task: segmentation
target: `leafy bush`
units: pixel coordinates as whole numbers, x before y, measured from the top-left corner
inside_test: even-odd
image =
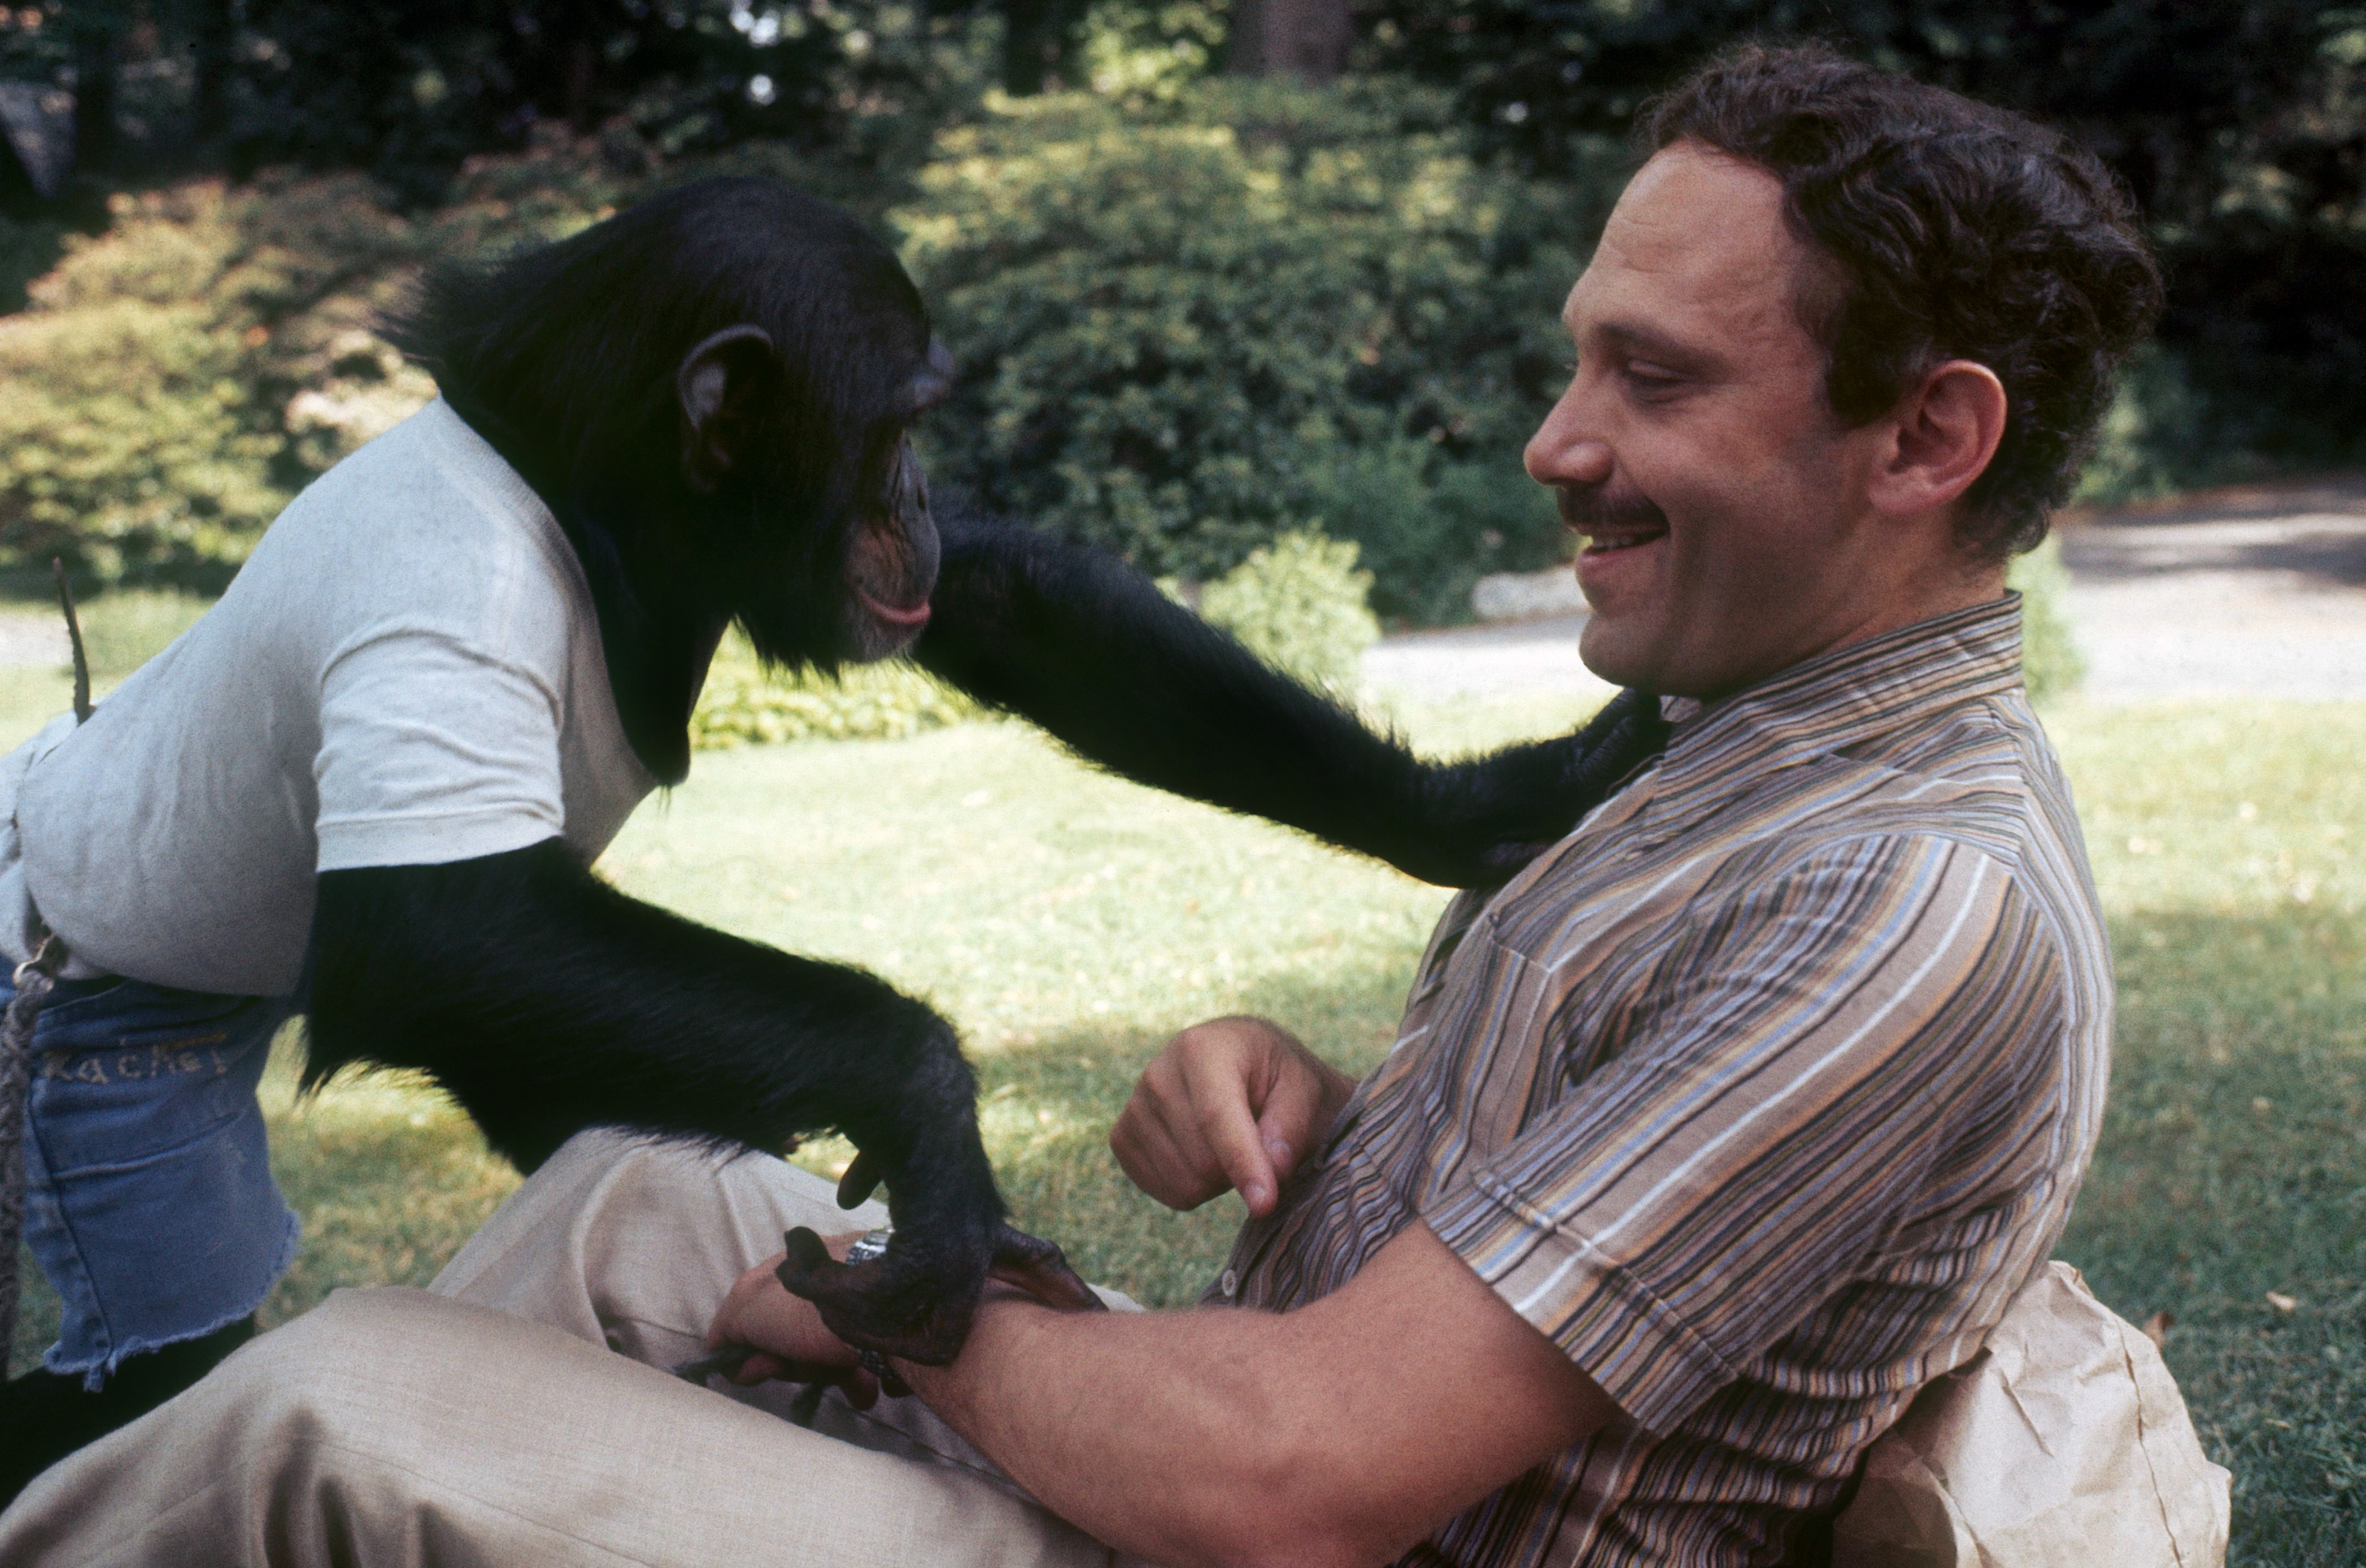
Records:
[[[395,213],[383,191],[359,176],[263,180],[242,188],[208,180],[111,200],[111,227],[99,237],[67,236],[60,264],[28,287],[29,309],[0,320],[0,568],[39,568],[61,555],[84,581],[171,583],[218,592],[270,520],[306,480],[432,397],[432,382],[370,334],[377,315],[397,302],[423,259],[566,233],[592,220],[621,190],[587,160],[551,157],[491,163],[474,171],[455,205],[420,223]]]
[[[691,739],[695,750],[727,750],[747,744],[813,739],[898,739],[984,716],[986,710],[915,667],[899,661],[851,667],[839,678],[765,671],[744,638],[734,631],[719,650],[691,722]]]
[[[1379,604],[1391,614],[1438,614],[1438,577],[1546,563],[1559,546],[1551,508],[1518,479],[1517,453],[1554,394],[1565,349],[1554,320],[1606,180],[1549,188],[1485,169],[1470,157],[1440,97],[1371,83],[1319,92],[1217,82],[1122,107],[1081,94],[999,103],[982,122],[946,132],[912,202],[894,213],[911,265],[963,369],[953,402],[922,427],[940,472],[1008,514],[1118,550],[1152,572],[1212,579],[1280,532],[1309,519],[1365,546]]]
[[[1255,550],[1240,565],[1201,589],[1197,608],[1205,620],[1226,630],[1268,662],[1306,682],[1343,694],[1352,693],[1359,682],[1359,655],[1379,638],[1380,628],[1368,602],[1372,574],[1357,570],[1358,547],[1351,541],[1333,541],[1317,533],[1290,532]]]
[[[2014,559],[2008,572],[2008,584],[2022,595],[2024,682],[2032,700],[2042,700],[2072,691],[2084,675],[2084,661],[2073,639],[2067,599],[2070,578],[2061,559],[2058,540],[2050,537],[2035,550]]]

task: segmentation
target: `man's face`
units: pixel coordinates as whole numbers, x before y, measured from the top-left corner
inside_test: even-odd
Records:
[[[1746,685],[1821,650],[1914,618],[1895,603],[1898,580],[1865,490],[1883,427],[1844,431],[1824,402],[1824,356],[1797,317],[1799,291],[1826,264],[1791,233],[1781,213],[1781,184],[1769,173],[1684,142],[1654,155],[1626,189],[1563,312],[1578,357],[1572,381],[1526,450],[1529,475],[1557,491],[1563,522],[1586,537],[1576,575],[1594,613],[1581,638],[1581,657],[1602,678],[1663,694],[1713,697]]]

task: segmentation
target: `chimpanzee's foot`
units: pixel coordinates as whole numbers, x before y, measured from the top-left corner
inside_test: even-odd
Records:
[[[43,1471],[73,1452],[140,1417],[195,1383],[257,1332],[254,1322],[248,1318],[205,1336],[127,1359],[98,1393],[84,1392],[82,1375],[37,1371],[0,1385],[0,1510]]]
[[[979,1297],[989,1277],[1017,1285],[1051,1305],[1074,1310],[1103,1310],[1104,1304],[1068,1264],[1057,1246],[998,1222],[977,1236],[937,1235],[933,1228],[896,1231],[884,1256],[854,1266],[834,1261],[815,1232],[801,1226],[783,1236],[787,1256],[775,1272],[788,1291],[816,1303],[827,1326],[850,1344],[925,1365],[951,1362],[966,1338]]]

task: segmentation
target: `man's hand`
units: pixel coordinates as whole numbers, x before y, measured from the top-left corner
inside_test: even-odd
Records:
[[[878,1382],[858,1365],[854,1352],[826,1327],[816,1306],[788,1292],[776,1274],[786,1254],[782,1252],[750,1268],[737,1280],[711,1324],[705,1341],[710,1350],[731,1345],[751,1346],[757,1351],[731,1376],[734,1382],[750,1384],[776,1378],[839,1385],[856,1409],[868,1409],[879,1397]],[[824,1243],[831,1257],[841,1261],[862,1232],[828,1236]]]
[[[1275,1208],[1281,1182],[1326,1130],[1355,1089],[1355,1081],[1324,1063],[1282,1028],[1268,1020],[1235,1015],[1202,1022],[1179,1033],[1144,1072],[1110,1134],[1110,1144],[1121,1168],[1141,1190],[1171,1208],[1188,1211],[1229,1190],[1238,1189],[1252,1216],[1263,1217]]]

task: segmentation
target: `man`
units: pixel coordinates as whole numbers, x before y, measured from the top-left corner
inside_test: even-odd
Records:
[[[785,1168],[579,1139],[469,1244],[438,1291],[350,1294],[241,1353],[204,1385],[41,1480],[0,1528],[7,1561],[694,1561],[770,1556],[798,1562],[1100,1561],[1105,1548],[1167,1563],[1746,1564],[1810,1560],[1863,1451],[1927,1381],[1969,1359],[2058,1236],[2097,1134],[2112,1011],[2107,953],[2067,788],[2020,690],[2018,602],[2003,591],[2004,560],[2040,537],[2159,290],[2124,201],[2090,157],[2031,124],[1817,51],[1742,50],[1712,63],[1656,106],[1642,166],[1567,304],[1574,375],[1527,455],[1581,535],[1586,662],[1604,678],[1662,694],[1673,732],[1661,759],[1504,888],[1450,905],[1420,965],[1396,1048],[1360,1085],[1326,1067],[1271,1021],[1228,1018],[1185,1031],[1146,1071],[1110,1139],[1129,1176],[1176,1207],[1237,1188],[1252,1215],[1204,1311],[1069,1314],[1002,1292],[950,1367],[859,1366],[758,1256],[825,1201]],[[842,1385],[803,1434],[594,1347],[664,1360],[693,1348],[705,1339],[760,1349],[741,1376],[819,1371]],[[916,1396],[878,1403],[875,1370]]]

